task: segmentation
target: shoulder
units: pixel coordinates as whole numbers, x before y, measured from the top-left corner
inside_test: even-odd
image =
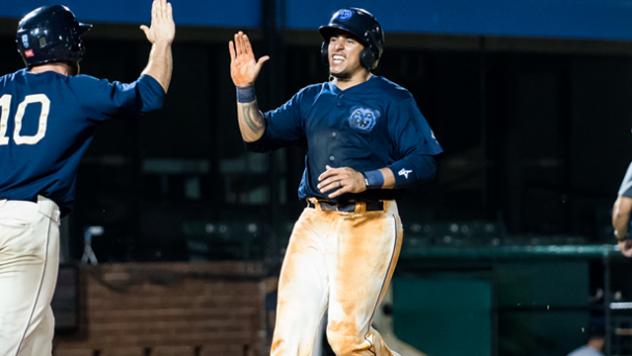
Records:
[[[306,86],[299,90],[296,95],[300,97],[313,97],[319,95],[323,90],[327,90],[328,85],[327,81],[322,83],[317,83]]]
[[[83,86],[107,86],[109,83],[109,81],[105,79],[100,79],[89,75],[83,74],[78,75],[70,76],[69,75],[68,80],[72,85]]]
[[[395,102],[401,102],[407,100],[414,99],[411,93],[407,89],[400,85],[384,77],[378,76],[374,76],[371,80],[377,88],[382,91],[385,97]]]
[[[9,73],[2,76],[0,76],[0,87],[7,85],[10,82],[12,82],[18,79],[25,77],[26,73],[27,73],[26,69],[21,69],[11,73]]]

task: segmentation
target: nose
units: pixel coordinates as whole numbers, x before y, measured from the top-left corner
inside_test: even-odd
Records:
[[[340,50],[344,49],[344,40],[339,37],[338,36],[334,42],[333,40],[333,49],[336,50]]]

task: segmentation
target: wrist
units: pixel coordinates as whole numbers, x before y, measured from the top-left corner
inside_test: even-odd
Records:
[[[250,103],[256,101],[256,97],[254,84],[242,87],[236,86],[236,92],[237,102],[240,103]]]
[[[384,178],[380,170],[373,170],[371,171],[362,172],[363,177],[364,175],[364,179],[365,185],[367,190],[372,189],[381,189],[384,183]]]
[[[615,228],[614,232],[615,240],[618,242],[622,242],[627,240],[628,238],[629,240],[629,232],[622,233],[618,232]]]

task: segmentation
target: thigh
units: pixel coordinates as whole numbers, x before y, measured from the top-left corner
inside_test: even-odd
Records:
[[[398,259],[402,241],[403,233],[402,227],[397,212],[388,212],[381,213],[367,213],[359,217],[350,218],[341,223],[337,232],[338,240],[336,256],[331,267],[331,281],[328,331],[346,337],[353,337],[363,335],[368,332],[373,314],[388,286]]]
[[[295,225],[284,258],[283,264],[279,278],[275,328],[271,355],[310,355],[319,339],[321,323],[326,308],[328,280],[324,263],[323,230],[317,215],[321,213],[310,209],[306,209]]]
[[[58,264],[58,247],[59,231],[58,224],[47,216],[40,213],[36,204],[27,202],[9,202],[9,206],[0,204],[0,292],[0,329],[0,354],[16,352],[18,345],[23,344],[26,339],[31,338],[36,330],[46,330],[46,339],[52,339],[51,328],[39,328],[40,321],[45,320],[48,316],[57,276]]]

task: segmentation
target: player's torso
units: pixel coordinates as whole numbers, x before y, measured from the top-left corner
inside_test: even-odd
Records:
[[[375,85],[362,85],[342,91],[328,82],[306,111],[304,121],[305,133],[308,146],[308,158],[312,164],[319,166],[327,164],[336,167],[347,166],[359,169],[373,169],[384,166],[392,155],[393,146],[388,127],[388,120],[397,119],[388,117],[391,99]]]
[[[76,166],[76,153],[85,149],[84,141],[80,139],[90,134],[92,127],[64,77],[55,73],[29,74],[22,71],[4,77],[0,84],[0,191],[14,188],[26,184],[35,184],[46,185],[45,180],[49,177],[53,179],[72,179],[69,177],[54,176],[55,174]]]

